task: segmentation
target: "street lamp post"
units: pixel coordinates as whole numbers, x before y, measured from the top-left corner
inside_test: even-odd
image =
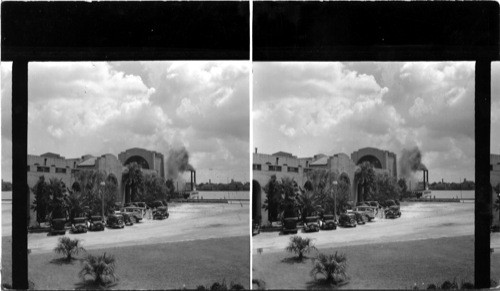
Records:
[[[336,212],[336,192],[338,183],[337,181],[333,181],[333,185],[335,185],[335,188],[333,192],[334,192],[334,217],[335,221],[337,219]]]
[[[104,220],[104,194],[103,187],[105,186],[105,182],[103,180],[100,184],[101,188],[101,194],[102,210],[102,217]]]

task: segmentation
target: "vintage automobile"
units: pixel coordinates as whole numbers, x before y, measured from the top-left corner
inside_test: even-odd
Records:
[[[260,224],[256,221],[252,219],[252,236],[256,235],[260,233]]]
[[[317,216],[309,216],[311,217],[306,217],[305,220],[303,228],[304,232],[315,232],[319,231],[320,227],[319,226],[319,217]]]
[[[368,222],[368,216],[360,212],[356,211],[352,211],[352,212],[355,216],[356,221],[358,225],[363,225],[367,222]]]
[[[378,208],[380,207],[380,204],[376,201],[370,201],[369,204],[370,206]]]
[[[89,225],[88,230],[91,231],[104,231],[105,227],[101,216],[91,216],[89,220]]]
[[[356,218],[354,213],[350,212],[351,213],[345,213],[340,215],[339,220],[339,225],[343,227],[356,227],[357,223],[356,222]]]
[[[145,215],[145,208],[133,206],[130,206],[123,208],[121,212],[124,213],[125,213],[131,216],[132,223],[140,222],[143,218]]]
[[[66,222],[66,219],[64,218],[57,218],[51,220],[51,226],[50,233],[51,235],[62,234],[64,235],[66,232],[65,226]]]
[[[335,230],[337,227],[337,223],[336,223],[334,215],[330,214],[325,214],[327,215],[323,215],[322,220],[320,227],[323,230]]]
[[[125,224],[124,223],[124,219],[122,215],[120,214],[112,214],[108,216],[106,223],[108,227],[115,228],[124,228]]]
[[[135,218],[131,214],[124,212],[119,212],[121,213],[119,214],[123,216],[123,221],[126,226],[132,226],[134,224],[135,220]]]
[[[85,217],[75,217],[71,226],[71,233],[86,233],[88,229],[87,220]]]
[[[167,206],[159,206],[161,207],[157,207],[156,210],[153,211],[153,219],[158,219],[160,220],[165,219],[169,217],[168,208]]]
[[[358,206],[353,210],[360,213],[366,216],[368,220],[368,222],[371,222],[374,218],[375,220],[376,212],[376,208],[371,206]]]
[[[400,207],[396,205],[392,205],[394,206],[390,206],[389,209],[385,210],[385,217],[388,218],[394,218],[401,217]]]
[[[282,230],[283,234],[294,233],[296,234],[298,231],[297,227],[298,217],[286,217],[288,218],[284,218],[282,224]]]

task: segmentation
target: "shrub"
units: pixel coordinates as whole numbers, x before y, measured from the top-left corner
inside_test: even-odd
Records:
[[[327,254],[320,253],[314,261],[313,269],[312,269],[310,274],[317,281],[317,275],[319,274],[323,275],[328,283],[336,285],[348,279],[347,272],[347,259],[345,254],[339,254],[336,251],[335,254],[325,255]]]
[[[222,282],[215,282],[210,286],[212,287],[206,287],[202,285],[197,286],[196,290],[201,290],[199,291],[207,290],[216,291],[235,290],[242,290],[246,289],[240,284],[238,283],[234,284],[232,281],[229,287],[228,286],[223,278]]]
[[[83,267],[79,274],[79,276],[85,281],[85,276],[89,275],[93,277],[93,282],[97,285],[101,286],[105,286],[112,282],[116,281],[117,277],[115,273],[115,260],[114,256],[106,256],[105,252],[102,256],[94,256],[89,254],[83,262]]]
[[[72,256],[77,254],[81,251],[85,251],[83,247],[81,247],[80,242],[78,239],[71,240],[69,237],[61,237],[63,238],[59,238],[59,242],[57,246],[54,250],[54,252],[66,256],[66,260],[69,261],[72,259]]]
[[[312,242],[313,241],[309,238],[303,238],[299,236],[294,236],[290,238],[290,242],[288,246],[284,249],[288,252],[295,253],[298,255],[298,259],[302,261],[304,254],[309,253],[312,249],[316,250],[316,248]]]

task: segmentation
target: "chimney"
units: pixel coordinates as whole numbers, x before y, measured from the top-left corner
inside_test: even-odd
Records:
[[[193,191],[193,171],[190,171],[190,179],[191,191]]]
[[[196,171],[194,171],[194,189],[196,189]]]
[[[255,154],[257,154],[257,152],[258,148],[256,146],[255,148]]]

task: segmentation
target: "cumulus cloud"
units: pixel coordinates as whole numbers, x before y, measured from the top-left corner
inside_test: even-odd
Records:
[[[249,103],[248,89],[249,72],[248,62],[83,62],[65,63],[29,63],[28,153],[41,154],[45,152],[56,152],[67,157],[78,157],[86,153],[96,155],[111,153],[116,155],[127,148],[141,147],[166,154],[173,145],[184,145],[190,152],[193,166],[198,169],[198,182],[209,181],[209,166],[217,162],[224,176],[239,180],[248,181]],[[11,117],[2,115],[2,141],[10,136],[3,126],[9,124]],[[3,97],[11,89],[2,82],[2,111],[7,110],[3,104],[11,99]],[[2,63],[2,80],[9,77],[9,71]]]
[[[318,153],[333,154],[340,152],[350,153],[362,147],[372,146],[392,151],[400,155],[403,148],[418,146],[423,152],[423,162],[430,168],[430,180],[467,178],[474,179],[474,63],[462,62],[358,63],[254,63],[254,96],[253,100],[254,144],[260,152],[273,153],[281,150],[291,152],[299,156],[311,156]],[[290,129],[294,129],[292,136]]]

